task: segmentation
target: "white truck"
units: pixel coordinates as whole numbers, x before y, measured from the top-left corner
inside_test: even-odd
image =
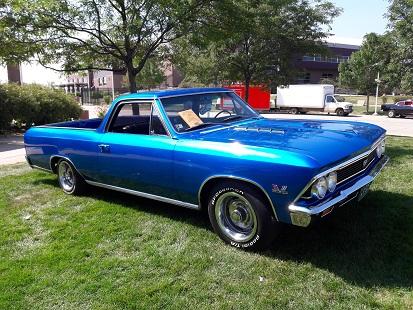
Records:
[[[353,110],[352,103],[346,102],[339,96],[334,94],[334,86],[325,84],[307,84],[305,85],[290,85],[286,87],[278,87],[276,99],[274,98],[271,103],[272,108],[276,110],[287,110],[293,114],[310,112],[311,111],[334,113],[340,116],[348,116]]]

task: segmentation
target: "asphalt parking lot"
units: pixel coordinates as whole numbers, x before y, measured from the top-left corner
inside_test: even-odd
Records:
[[[24,147],[23,136],[19,135],[14,135],[12,136],[0,137],[0,165],[12,164],[26,161],[25,160],[25,151]]]
[[[272,114],[262,114],[264,117],[274,119],[293,119],[316,120],[336,120],[347,121],[364,122],[378,125],[386,129],[388,135],[400,136],[413,137],[413,117],[408,117],[403,119],[401,118],[388,118],[387,116],[357,115],[351,115],[344,117],[339,117],[334,115],[322,114],[304,114],[298,115],[278,113]]]

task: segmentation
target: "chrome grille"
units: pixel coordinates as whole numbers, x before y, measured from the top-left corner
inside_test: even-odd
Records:
[[[337,171],[337,183],[339,184],[353,177],[367,169],[372,162],[373,162],[376,157],[376,153],[375,149],[368,155],[342,168],[338,170]]]

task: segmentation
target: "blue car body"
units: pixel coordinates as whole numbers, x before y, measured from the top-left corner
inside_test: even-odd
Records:
[[[228,92],[227,89],[188,89],[151,92],[123,95],[115,100],[103,120],[76,121],[33,127],[24,135],[28,163],[33,167],[55,172],[57,159],[64,158],[70,161],[79,173],[90,184],[130,193],[196,209],[205,207],[205,196],[212,183],[222,179],[235,179],[252,184],[266,197],[276,219],[281,222],[304,226],[309,225],[308,221],[294,215],[313,217],[344,203],[372,181],[388,160],[386,156],[377,157],[375,150],[384,138],[385,130],[377,126],[358,122],[333,121],[286,120],[258,118],[236,121],[227,126],[211,126],[200,130],[181,133],[175,131],[160,103],[162,98],[212,92]],[[160,117],[169,134],[165,136],[151,135],[136,135],[107,132],[107,125],[118,103],[144,99],[155,103],[160,112]],[[350,165],[354,166],[362,161],[367,163],[349,178],[338,184],[336,190],[319,201],[300,198],[318,176],[333,169],[344,169]],[[110,145],[110,150],[104,148]]]

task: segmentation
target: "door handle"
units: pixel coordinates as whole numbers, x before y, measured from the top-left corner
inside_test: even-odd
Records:
[[[101,144],[97,146],[100,148],[101,153],[109,153],[110,151],[110,146],[106,144]]]

